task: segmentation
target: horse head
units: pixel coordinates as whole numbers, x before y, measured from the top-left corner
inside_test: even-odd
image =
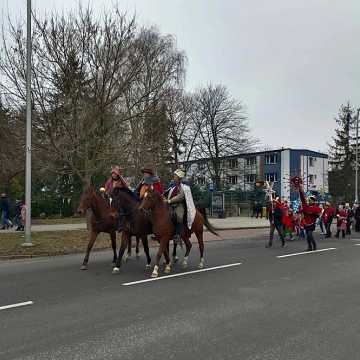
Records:
[[[90,186],[86,186],[80,198],[80,202],[79,206],[77,210],[77,213],[81,215],[85,213],[91,206],[93,199],[95,195],[95,192],[92,186],[88,185]]]
[[[159,203],[159,201],[162,201],[161,196],[158,192],[152,189],[149,189],[144,195],[144,197],[139,207],[140,210],[147,210],[154,209],[157,203]]]

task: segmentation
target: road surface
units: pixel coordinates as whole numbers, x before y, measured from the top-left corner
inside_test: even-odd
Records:
[[[87,360],[138,359],[181,359],[302,360],[350,360],[359,358],[360,308],[360,239],[319,240],[319,248],[327,251],[300,254],[306,247],[303,241],[289,242],[287,249],[281,249],[278,242],[272,249],[265,249],[262,237],[206,242],[206,261],[207,271],[197,272],[198,250],[194,245],[188,268],[185,275],[137,283],[150,277],[145,271],[145,259],[128,261],[119,275],[111,275],[111,252],[92,253],[88,271],[79,271],[82,257],[78,255],[30,260],[0,262],[0,360],[24,359],[28,360],[55,359]],[[172,274],[185,273],[180,265],[176,265]]]

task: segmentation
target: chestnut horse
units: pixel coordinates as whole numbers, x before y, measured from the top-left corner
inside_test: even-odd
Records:
[[[91,228],[90,233],[90,237],[85,258],[81,267],[81,270],[87,270],[87,266],[91,250],[99,233],[103,232],[110,234],[113,252],[114,252],[113,265],[115,265],[117,259],[116,246],[116,233],[118,226],[118,213],[116,209],[110,205],[109,201],[96,193],[91,186],[85,188],[80,200],[80,204],[77,210],[79,214],[84,214],[87,209],[92,209],[92,214],[90,220]],[[126,261],[131,257],[131,237],[127,242],[127,250]],[[136,258],[139,258],[139,243],[140,239],[136,236]]]
[[[77,211],[80,214],[84,214],[88,209],[92,210],[90,221],[91,226],[89,243],[88,244],[86,253],[80,270],[87,270],[88,266],[89,256],[98,235],[98,234],[102,232],[110,234],[113,253],[113,263],[115,263],[117,259],[116,246],[116,234],[118,218],[118,213],[104,198],[97,194],[91,186],[87,186],[82,193],[80,200],[80,204]]]
[[[171,213],[170,206],[164,202],[162,195],[151,189],[146,192],[146,193],[140,207],[142,209],[152,211],[152,220],[154,233],[161,243],[157,254],[156,261],[151,277],[158,277],[159,264],[161,256],[164,254],[166,262],[165,273],[169,273],[171,270],[171,266],[168,253],[168,248],[169,242],[173,237],[175,232],[175,228],[171,218]],[[192,233],[195,233],[198,241],[200,253],[200,260],[199,267],[200,269],[204,267],[204,252],[203,229],[203,225],[212,233],[217,236],[219,236],[213,226],[209,223],[205,212],[205,216],[196,208],[196,214],[191,229],[188,229],[187,224],[184,223],[183,231],[181,235],[186,247],[186,252],[182,264],[185,269],[188,264],[188,258],[192,245],[190,239]]]
[[[115,188],[112,193],[112,205],[119,213],[123,214],[123,235],[120,250],[119,248],[119,253],[113,272],[115,274],[119,272],[125,250],[132,236],[135,236],[141,239],[147,259],[147,268],[149,268],[151,263],[147,236],[152,233],[152,225],[148,216],[144,212],[139,210],[140,200],[132,191],[126,188]]]

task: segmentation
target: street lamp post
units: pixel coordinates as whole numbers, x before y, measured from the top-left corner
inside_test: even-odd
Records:
[[[359,136],[359,119],[360,107],[357,111],[356,126],[356,153],[355,174],[355,202],[358,203],[358,162],[358,154]]]
[[[25,183],[25,197],[26,209],[25,232],[25,242],[22,246],[32,246],[31,231],[31,150],[32,146],[31,141],[31,132],[32,128],[31,113],[32,109],[31,108],[31,53],[32,49],[31,42],[31,0],[27,0],[27,53],[26,76],[26,160]]]

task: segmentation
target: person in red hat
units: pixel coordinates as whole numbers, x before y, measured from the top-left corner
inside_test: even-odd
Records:
[[[107,195],[110,196],[114,188],[128,188],[128,186],[124,178],[122,177],[119,166],[113,166],[111,172],[111,176],[107,181],[105,184],[105,190]]]
[[[163,187],[160,180],[158,176],[155,175],[152,169],[148,168],[142,168],[141,171],[143,175],[143,178],[136,188],[136,194],[140,197],[138,198],[143,199],[146,192],[149,188],[151,188],[161,194],[163,194]]]

